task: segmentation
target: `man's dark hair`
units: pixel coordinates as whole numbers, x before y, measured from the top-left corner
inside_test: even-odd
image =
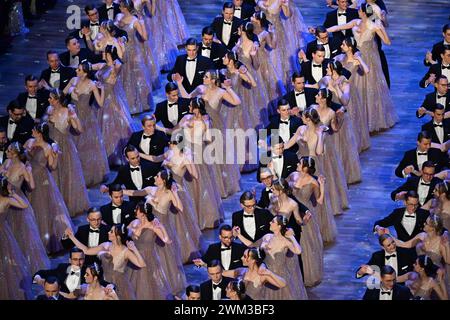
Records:
[[[243,202],[250,200],[254,200],[255,198],[254,194],[250,191],[244,191],[241,196],[240,199],[240,203],[243,204],[245,203]]]
[[[219,260],[215,259],[212,260],[207,263],[207,268],[212,268],[218,266],[222,267],[221,266],[221,262]]]
[[[189,297],[191,292],[196,293],[200,293],[200,287],[197,285],[189,285],[186,289],[186,296],[188,296]]]
[[[71,259],[73,254],[74,253],[81,253],[85,254],[84,253],[82,250],[75,246],[76,247],[74,247],[71,249],[69,255]]]

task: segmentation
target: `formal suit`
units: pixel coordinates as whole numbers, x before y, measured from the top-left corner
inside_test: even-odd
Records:
[[[78,228],[75,234],[75,238],[77,238],[80,242],[89,247],[89,243],[90,227],[89,225],[82,225],[78,227]],[[99,228],[98,239],[98,245],[108,241],[108,233],[110,228],[102,224],[101,224]],[[61,243],[66,250],[72,249],[76,245],[68,238],[66,239],[61,239]],[[86,255],[85,258],[85,265],[89,265],[95,262],[99,263],[100,261],[96,256]]]
[[[425,88],[429,86],[431,84],[426,85],[426,81],[430,76],[430,74],[435,74],[437,78],[443,74],[442,69],[443,71],[443,66],[441,61],[440,63],[434,64],[429,67],[429,69],[422,79],[420,80],[419,85],[421,88]]]
[[[304,76],[306,85],[307,84],[315,84],[319,81],[313,77],[313,73],[312,68],[313,68],[313,64],[316,65],[312,60],[309,61],[303,61],[301,64],[301,71]],[[324,59],[323,63],[321,64],[322,74],[322,78],[327,75],[326,70],[329,59]]]
[[[203,84],[203,79],[205,72],[211,69],[215,69],[212,60],[199,55],[197,55],[196,60],[196,64],[195,73],[191,83],[189,82],[186,71],[186,63],[194,63],[187,61],[188,57],[186,53],[178,56],[175,63],[174,67],[167,77],[168,81],[172,81],[172,74],[178,73],[184,78],[182,83],[187,92],[190,93],[198,86]]]
[[[441,124],[442,125],[443,133],[443,141],[441,142],[439,139],[436,129],[434,121],[432,120],[423,125],[422,126],[421,130],[429,132],[431,135],[431,141],[438,144],[448,141],[450,138],[450,119],[444,119]]]
[[[442,40],[437,43],[434,44],[432,49],[431,51],[432,55],[432,59],[437,62],[440,63],[442,62],[441,54],[444,53],[445,49],[444,44],[444,40]],[[427,62],[426,63],[426,59],[424,59],[424,65],[427,66],[431,66],[431,64]]]
[[[273,216],[268,210],[259,208],[255,208],[254,211],[256,231],[255,233],[255,237],[253,238],[248,234],[244,227],[244,211],[242,210],[232,213],[232,227],[238,226],[240,229],[242,235],[249,240],[254,242],[262,238],[265,234],[270,233],[270,222],[273,218]],[[249,217],[245,219],[250,219]]]
[[[424,100],[421,106],[422,107],[429,111],[433,112],[434,111],[437,104],[437,98],[438,94],[437,91],[430,93],[426,95]],[[446,96],[444,108],[445,106],[445,112],[450,111],[450,89],[445,96],[445,98]],[[420,116],[416,110],[416,115],[419,119],[425,116],[425,114],[424,114]]]
[[[239,26],[244,22],[240,19],[235,17],[234,16],[232,21],[230,38],[228,44],[224,43],[222,36],[223,27],[224,23],[224,19],[222,15],[218,15],[213,21],[211,25],[214,31],[216,38],[219,40],[230,50],[235,46],[238,41],[240,36],[239,36],[238,32]]]
[[[213,285],[212,280],[208,280],[201,283],[200,288],[201,300],[213,300]],[[224,277],[222,277],[222,279],[218,286],[221,288],[221,297],[222,299],[226,298],[226,288],[229,282],[233,280],[232,278]]]
[[[67,85],[72,78],[76,76],[76,72],[74,68],[68,67],[62,65],[61,64],[57,70],[55,70],[59,75],[59,81],[57,81],[53,84],[61,90],[63,90]],[[41,72],[40,79],[44,79],[52,88],[51,77],[52,73],[52,69],[49,67]]]
[[[16,128],[13,135],[11,139],[8,139],[12,142],[18,141],[23,145],[32,135],[32,130],[34,127],[34,121],[28,113],[16,124]],[[9,133],[9,128],[8,124],[10,119],[8,115],[0,117],[0,126],[6,129],[7,132],[7,136],[9,136],[8,131]]]
[[[198,55],[200,55],[210,59],[214,65],[216,70],[217,69],[223,69],[226,67],[223,65],[223,61],[222,58],[224,57],[228,50],[226,46],[222,43],[212,42],[211,47],[210,45],[210,50],[205,46],[201,42],[198,46]],[[209,53],[209,57],[207,56]]]
[[[44,300],[55,300],[54,298],[49,298],[44,294],[42,295],[38,295],[35,300],[41,301]],[[68,299],[61,295],[58,295],[57,299],[56,300],[59,301],[70,301],[70,299]]]
[[[395,170],[395,174],[397,177],[404,178],[403,171],[408,165],[413,165],[415,170],[420,171],[417,162],[417,149],[412,149],[405,152],[402,159]],[[430,148],[427,153],[427,160],[432,162],[436,164],[436,172],[440,172],[442,168],[447,167],[448,165],[448,158],[444,157],[439,149],[434,148]]]
[[[342,42],[335,38],[330,36],[329,39],[328,44],[330,55],[330,57],[325,56],[325,58],[329,59],[333,59],[333,58],[341,53],[341,51],[340,46]],[[315,40],[308,42],[306,49],[306,55],[308,59],[308,60],[312,60],[312,54],[316,48],[318,42],[315,38]]]
[[[80,64],[84,62],[88,62],[94,64],[101,61],[101,57],[97,55],[96,55],[88,49],[84,48],[80,48],[80,52],[78,54],[79,60],[79,64]],[[58,55],[63,66],[70,67],[70,51],[66,51]]]
[[[397,234],[397,238],[405,242],[415,237],[419,233],[423,232],[424,225],[426,221],[429,216],[429,211],[422,209],[417,209],[415,213],[416,219],[415,226],[411,234],[409,234],[403,225],[402,220],[404,216],[406,208],[396,208],[386,217],[375,222],[373,226],[379,225],[380,227],[387,228],[391,226],[395,228]]]
[[[83,40],[85,47],[86,48],[90,50],[87,43],[86,36],[82,33],[82,29],[86,27],[90,29],[91,31],[91,35],[89,36],[91,40],[92,44],[93,44],[97,36],[100,31],[100,20],[96,23],[91,23],[90,20],[82,20],[80,24],[80,29],[73,31],[70,35],[75,37],[80,40]]]
[[[142,161],[140,164],[140,169],[139,171],[142,177],[142,189],[148,186],[154,186],[154,178],[160,170],[160,166],[150,162],[146,162]],[[117,175],[112,184],[124,185],[126,190],[138,190],[138,188],[135,184],[132,179],[130,166],[131,165],[127,164],[120,167]],[[136,203],[146,199],[143,197],[129,197],[130,201]]]
[[[273,194],[272,190],[265,187],[264,187],[262,191],[261,192],[261,196],[257,204],[257,206],[261,208],[266,209],[269,207],[270,203],[270,195]]]
[[[338,25],[338,8],[327,13],[326,18],[323,24],[326,28],[330,28],[330,27]],[[349,29],[344,32],[341,31],[333,32],[333,37],[337,39],[338,41],[342,43],[342,40],[346,37],[352,37],[353,35],[352,31],[353,30]],[[359,19],[358,10],[352,8],[348,8],[346,11],[346,21],[347,23],[355,19]]]
[[[231,255],[230,264],[226,270],[231,270],[243,267],[241,259],[244,253],[247,248],[245,245],[236,242],[232,242],[230,247]],[[208,264],[211,260],[220,260],[224,269],[222,259],[222,253],[221,249],[222,243],[218,242],[210,245],[209,246],[202,258],[203,261]]]
[[[304,91],[306,105],[305,108],[309,107],[311,105],[316,103],[315,98],[318,92],[318,89],[313,88],[305,87],[303,93]],[[282,97],[288,101],[291,108],[298,107],[300,107],[297,102],[295,90],[291,90]]]
[[[296,171],[297,165],[299,161],[297,156],[296,154],[289,151],[285,150],[282,157],[283,163],[281,175],[281,178],[286,179],[292,172]],[[261,168],[265,167],[269,164],[262,164],[260,161],[257,176],[257,181],[260,182],[260,176]],[[267,157],[270,158],[272,157],[271,152],[267,152]],[[269,162],[274,160],[270,159]]]
[[[413,264],[415,263],[417,255],[416,256],[415,252],[405,248],[397,247],[395,253],[397,261],[397,277],[408,273],[409,272],[413,271]],[[386,265],[386,252],[384,249],[377,251],[372,254],[370,259],[366,265],[372,266],[376,266],[380,269]],[[395,257],[390,257],[389,260],[394,258]],[[357,278],[361,277],[357,275]]]
[[[70,274],[69,272],[72,264],[66,263],[61,263],[54,269],[44,270],[40,270],[33,275],[33,280],[36,275],[39,275],[42,279],[46,279],[52,276],[57,278],[60,285],[60,291],[66,293],[71,293],[66,283],[66,279]],[[80,280],[79,284],[85,284],[85,277],[84,277],[86,270],[86,263],[80,270]]]
[[[394,202],[395,200],[395,195],[400,192],[403,191],[414,191],[418,192],[418,189],[421,178],[414,176],[412,176],[408,178],[406,182],[391,193],[391,198]],[[434,177],[433,177],[432,181],[431,179],[429,190],[425,200],[422,204],[421,202],[420,205],[424,205],[427,202],[433,198],[433,191],[436,185],[442,181],[441,179]]]
[[[241,7],[235,7],[235,11],[234,15],[235,17],[248,22],[255,12],[255,6],[253,5],[248,4],[244,2]],[[240,17],[239,15],[240,13]]]
[[[165,128],[173,129],[176,124],[178,124],[185,115],[189,113],[189,106],[190,100],[183,98],[179,98],[177,102],[177,106],[170,106],[168,104],[168,100],[164,100],[156,105],[155,112],[154,114],[157,122],[161,121],[161,122]],[[174,108],[176,107],[178,112],[176,113],[178,114],[177,121],[175,125],[170,121],[169,120],[169,108]]]
[[[97,8],[99,14],[99,18],[100,22],[107,20],[109,20],[108,13],[107,5],[105,4],[103,4]],[[114,20],[117,15],[121,12],[119,6],[120,8],[119,4],[113,3],[112,5],[113,15],[113,19],[111,20]]]
[[[281,117],[278,113],[270,119],[270,123],[269,124],[266,128],[268,137],[272,135],[272,130],[279,130],[281,123]],[[300,118],[295,117],[291,116],[289,118],[289,139],[295,134],[297,130],[303,123],[300,119]],[[296,143],[290,148],[285,150],[287,150],[295,153],[297,152],[299,147],[297,143]],[[290,140],[287,140],[288,141],[283,141],[286,143]]]
[[[36,104],[35,117],[31,117],[34,119],[41,119],[41,117],[46,114],[45,113],[49,104],[48,100],[49,96],[49,92],[45,90],[38,90],[35,97],[37,102]],[[23,92],[18,95],[16,99],[19,103],[21,106],[26,107],[29,96],[28,92]],[[29,115],[32,116],[31,112],[27,109]]]
[[[142,130],[132,134],[127,144],[132,145],[137,148],[139,152],[149,155],[155,156],[159,156],[163,154],[166,147],[168,147],[169,138],[163,131],[155,130],[153,135],[151,135],[149,147],[149,150],[143,150],[141,147],[141,141],[145,132]],[[144,160],[144,162],[149,162],[151,161]],[[160,163],[156,163],[154,164],[160,165]]]
[[[121,212],[120,217],[120,223],[122,223],[128,226],[130,222],[134,220],[135,216],[134,214],[134,210],[135,208],[133,204],[127,201],[123,201],[122,205],[119,207]],[[112,226],[114,224],[113,215],[113,206],[112,202],[107,204],[100,207],[100,210],[102,215],[102,219],[108,226]]]
[[[399,284],[394,284],[393,290],[392,293],[392,300],[411,300],[413,297],[410,290],[406,287]],[[380,300],[380,289],[366,289],[366,291],[363,297],[363,300]]]

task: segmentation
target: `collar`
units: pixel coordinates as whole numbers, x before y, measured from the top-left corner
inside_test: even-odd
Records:
[[[129,165],[129,167],[135,169],[135,168],[139,168],[142,166],[138,165],[140,166],[135,166]]]
[[[388,289],[384,288],[381,284],[380,287],[380,291],[387,292],[391,292],[394,290],[392,289]]]
[[[420,179],[419,184],[422,183],[431,184],[431,180],[429,183],[425,182],[421,177]]]
[[[221,245],[221,249],[226,249],[231,248],[231,245],[228,247],[222,244]]]
[[[106,5],[106,9],[113,8],[114,7],[112,3],[111,5]]]
[[[389,253],[385,250],[384,249],[385,255],[385,256],[388,255],[386,256],[390,256],[394,254],[397,255],[397,251],[395,250],[394,252],[390,253]]]
[[[220,279],[222,280],[218,283],[214,283],[212,280],[212,284],[216,285],[217,286],[221,284],[223,279]]]
[[[444,40],[443,43],[445,45],[450,45],[450,43],[449,43]]]

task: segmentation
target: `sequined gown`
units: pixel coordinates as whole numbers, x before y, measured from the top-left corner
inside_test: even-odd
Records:
[[[363,59],[371,71],[363,77],[356,78],[357,82],[356,87],[361,89],[361,95],[364,111],[368,116],[368,126],[370,132],[374,132],[387,129],[395,125],[398,120],[398,116],[396,112],[384,74],[382,69],[377,45],[374,39],[375,32],[374,29],[375,25],[372,21],[367,21],[366,29],[363,34],[359,30],[359,26],[353,28],[353,33]]]
[[[254,300],[265,300],[266,292],[268,289],[264,284],[258,281],[256,282],[246,279],[246,275],[249,269],[245,268],[240,268],[235,270],[239,274],[239,278],[243,280],[245,285],[247,295]]]
[[[109,164],[113,166],[121,165],[126,163],[122,152],[126,145],[129,138],[133,132],[133,122],[129,110],[124,90],[121,82],[117,80],[117,75],[114,67],[105,65],[102,69],[98,71],[97,76],[104,85],[105,97],[103,107],[98,109],[98,121],[100,126]]]
[[[7,217],[7,221],[21,251],[26,259],[31,272],[34,273],[40,270],[50,268],[50,260],[48,259],[46,250],[41,240],[37,223],[33,209],[27,198],[21,189],[24,180],[23,176],[19,176],[16,174],[7,175],[8,180],[14,187],[17,194],[28,204],[28,208],[22,209],[13,207],[9,207],[4,215]]]
[[[71,216],[73,217],[85,212],[90,206],[85,180],[83,174],[82,165],[71,133],[67,115],[65,117],[61,117],[56,123],[48,122],[49,126],[50,137],[56,142],[57,142],[61,153],[58,158],[58,164],[56,170],[52,171],[53,177],[59,189]]]
[[[33,176],[35,181],[35,189],[29,194],[29,200],[34,211],[40,234],[40,237],[48,253],[55,253],[64,249],[60,240],[65,232],[66,228],[73,228],[69,213],[58,187],[52,175],[47,167],[47,160],[41,147],[33,147],[27,154],[30,163],[32,167]]]
[[[346,55],[342,54],[335,57],[334,59],[341,62],[344,68],[350,71],[352,75],[349,80],[350,84],[350,100],[346,108],[350,117],[355,134],[356,142],[358,146],[358,151],[361,152],[369,148],[370,148],[370,140],[369,129],[367,125],[368,121],[367,114],[367,110],[363,109],[363,104],[361,96],[362,94],[362,88],[357,86],[363,83],[362,78],[366,76],[362,74],[361,68],[351,62],[347,62]]]
[[[170,288],[167,277],[162,268],[161,262],[155,247],[155,242],[157,237],[153,230],[148,229],[144,229],[138,239],[133,239],[136,247],[142,256],[146,264],[146,268],[134,268],[130,273],[130,280],[133,286],[136,290],[136,298],[139,300],[166,300],[170,293]]]
[[[122,251],[118,255],[113,257],[109,251],[100,252],[99,257],[101,261],[104,273],[104,279],[108,282],[114,284],[116,287],[116,292],[120,300],[136,300],[135,288],[129,279],[129,275],[126,273],[131,271],[127,265],[128,261],[126,258],[126,253],[128,248],[124,247]]]
[[[156,0],[156,15],[160,15],[170,31],[177,45],[185,43],[186,39],[190,37],[189,31],[183,13],[177,0]]]
[[[89,102],[92,93],[84,94],[79,94],[77,99],[72,98],[76,105],[77,113],[78,116],[82,125],[83,131],[80,135],[74,136],[74,140],[82,166],[85,181],[87,188],[102,183],[109,172],[109,165],[102,134],[97,118],[97,111]]]
[[[323,242],[320,230],[317,213],[315,211],[311,199],[313,196],[313,185],[310,183],[299,188],[293,188],[293,195],[310,210],[312,216],[308,223],[302,227],[302,232],[300,240],[300,244],[302,249],[302,259],[304,275],[304,280],[305,286],[309,287],[317,285],[322,281],[323,275]]]
[[[146,63],[146,58],[144,48],[141,43],[137,32],[134,27],[134,23],[138,20],[135,16],[128,24],[120,22],[119,27],[126,31],[129,39],[126,45],[126,49],[124,57],[124,62],[123,69],[120,76],[126,95],[130,113],[135,114],[155,109],[152,96],[152,83],[150,71]]]
[[[6,212],[9,206],[8,201],[3,197],[0,202],[0,271],[0,300],[23,300],[32,299],[31,282],[32,284],[31,273],[27,261],[20,248],[9,225],[6,220]]]

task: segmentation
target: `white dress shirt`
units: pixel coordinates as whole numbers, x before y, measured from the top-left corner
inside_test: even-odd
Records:
[[[419,182],[418,189],[417,193],[418,191],[420,205],[424,205],[425,203],[426,198],[427,198],[430,186],[428,185],[424,185],[421,183],[425,183],[421,178]]]
[[[150,149],[151,137],[149,138],[145,138],[144,140],[144,136],[148,136],[144,132],[141,138],[140,145],[139,145],[142,151],[146,154],[150,154]]]
[[[192,84],[195,76],[196,66],[197,62],[197,58],[196,57],[194,61],[189,61],[190,58],[187,58],[186,65],[186,75],[188,80],[190,84]]]
[[[54,88],[59,88],[60,82],[60,72],[52,72],[52,69],[51,71],[49,81],[50,82],[49,85]],[[54,71],[56,71],[55,69]]]
[[[241,19],[242,13],[242,7],[235,7],[234,16],[235,17],[239,18],[240,19]]]
[[[416,152],[418,168],[420,170],[422,170],[423,163],[427,161],[428,159],[428,154],[427,152],[422,152],[418,150]],[[426,155],[421,155],[417,154],[420,152],[421,153],[427,153]]]
[[[224,44],[228,46],[231,37],[232,21],[230,21],[231,25],[224,23],[223,22],[222,35],[222,40]],[[224,22],[226,22],[225,19]]]
[[[343,25],[347,23],[347,17],[348,16],[344,15],[339,16],[339,13],[344,13],[347,11],[339,11],[338,9],[337,14],[337,21],[339,26],[342,25]],[[345,35],[345,30],[340,31]]]
[[[442,73],[442,75],[445,75],[449,80],[450,78],[450,69],[441,69]],[[444,64],[441,65],[444,66]],[[447,68],[447,65],[445,65],[446,66]],[[449,64],[448,67],[449,66],[450,66]]]
[[[168,120],[175,126],[178,122],[178,104],[175,104],[171,106],[168,105],[172,103],[168,101],[167,108],[168,106]]]
[[[143,182],[141,168],[139,165],[138,167],[140,170],[131,171],[130,169],[131,178],[133,182],[137,189],[137,190],[141,190],[142,188]],[[130,168],[137,168],[135,167],[134,167],[130,165]]]
[[[79,64],[79,56],[76,56],[73,58],[69,51],[70,59],[69,66],[73,68],[77,68]]]
[[[80,287],[81,274],[81,270],[73,270],[75,269],[71,266],[69,266],[69,270],[67,271],[68,275],[66,279],[65,283],[70,293],[74,291],[78,288]],[[70,274],[73,272],[75,272],[75,274]]]
[[[405,210],[401,223],[409,235],[411,235],[412,234],[416,224],[416,214],[414,213],[409,213],[407,212],[409,211]]]
[[[382,287],[380,287],[380,291],[379,298],[380,301],[387,301],[392,300],[393,292],[393,290],[389,290],[385,289]],[[385,293],[388,292],[388,294]],[[382,293],[384,292],[385,294]]]
[[[15,122],[11,123],[10,122],[11,118],[8,118],[8,125],[7,132],[7,136],[9,140],[12,140],[16,129],[17,128],[17,124]]]
[[[282,174],[284,161],[284,157],[282,156],[281,158],[277,157],[276,158],[272,158],[273,168],[275,172],[279,179],[280,177],[281,179]]]
[[[218,286],[215,290],[213,286],[212,290],[213,294],[212,297],[213,295],[213,300],[221,300],[222,298],[222,294],[221,296],[222,289],[219,287]],[[211,283],[214,284],[214,282]],[[218,285],[217,283],[216,285]]]
[[[294,90],[295,98],[297,105],[301,111],[304,111],[306,108],[306,95],[304,91],[301,93]]]
[[[0,164],[3,164],[4,153],[6,153],[2,150],[0,150]]]
[[[113,204],[112,207],[112,215],[113,223],[116,224],[121,223],[121,211],[120,207],[115,207]]]
[[[114,20],[114,9],[113,5],[108,6],[107,4],[106,7],[108,18],[110,20]],[[108,10],[109,9],[111,10]]]
[[[253,239],[255,239],[256,231],[256,224],[255,217],[246,217],[244,216],[243,219],[243,225],[244,229],[249,236]],[[247,215],[248,215],[245,211],[244,210],[244,215]]]
[[[443,105],[445,108],[446,104],[446,95],[442,96],[444,97],[438,98],[438,95],[441,96],[437,91],[436,96],[436,103]]]
[[[312,71],[312,75],[314,79],[315,79],[317,83],[323,78],[323,72],[322,63],[320,68],[318,67],[314,67],[314,64],[317,65],[313,60],[311,64]]]
[[[331,52],[329,43],[325,44],[324,44],[319,40],[317,40],[317,44],[323,45],[325,49],[325,57],[326,59],[330,59],[331,55]]]
[[[444,142],[444,132],[443,123],[438,123],[434,121],[433,120],[433,125],[441,125],[443,126],[434,127],[434,129],[438,138],[441,144],[442,143]]]
[[[288,123],[289,124],[281,123],[280,121],[279,128],[279,134],[280,136],[286,144],[290,139],[290,122],[289,118],[288,120],[279,119],[282,121],[287,121]]]
[[[26,109],[32,118],[34,119],[36,118],[37,108],[37,98],[36,96],[33,98],[27,98],[26,107]]]
[[[99,233],[95,232],[89,232],[88,239],[88,246],[91,247],[95,247],[99,245]],[[90,228],[90,230],[100,230],[98,229]]]
[[[222,265],[225,270],[229,270],[229,269],[231,262],[231,245],[229,250],[227,250],[221,251],[221,261]],[[222,249],[226,249],[227,247],[222,245],[221,248]],[[249,218],[244,218],[247,219],[251,219]]]
[[[202,56],[209,58],[211,57],[211,50],[207,50],[203,49],[200,51],[202,52]],[[203,47],[207,47],[209,46],[206,46],[202,41],[201,46]],[[210,49],[211,47],[211,46],[209,47]]]
[[[396,272],[397,275],[398,273],[398,255],[396,251],[392,253],[389,253],[385,251],[385,265],[388,265],[392,267]],[[389,259],[386,259],[386,257],[389,257]]]

